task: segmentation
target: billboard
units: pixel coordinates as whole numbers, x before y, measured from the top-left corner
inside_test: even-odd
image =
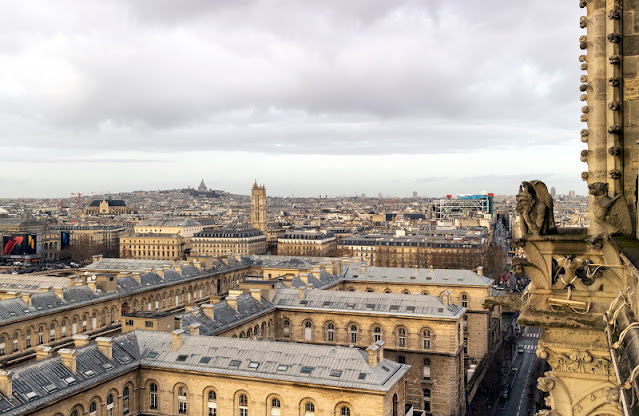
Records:
[[[2,254],[5,256],[14,256],[35,255],[37,250],[36,234],[12,234],[12,235],[3,235],[3,249]]]
[[[70,244],[70,231],[61,231],[61,244],[60,248],[63,249],[66,247],[68,247]]]

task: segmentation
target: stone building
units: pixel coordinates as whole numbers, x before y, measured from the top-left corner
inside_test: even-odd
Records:
[[[137,330],[114,338],[101,337],[91,344],[78,337],[75,349],[60,349],[57,356],[41,355],[39,362],[0,374],[1,406],[5,415],[63,416],[102,415],[173,415],[184,414],[201,416],[218,415],[291,415],[318,416],[323,415],[360,416],[369,415],[396,416],[405,414],[404,380],[409,367],[384,358],[383,344],[373,344],[365,356],[356,349],[332,346],[296,345],[285,343],[185,335],[182,330],[164,333]]]
[[[124,200],[114,200],[105,198],[101,200],[93,200],[83,211],[83,215],[115,215],[130,214],[133,212],[130,207],[127,206]]]
[[[337,248],[337,241],[334,235],[329,232],[324,233],[315,231],[299,231],[290,231],[285,233],[279,237],[277,247],[278,255],[285,256],[306,256],[329,257],[335,255]]]
[[[251,200],[251,227],[259,230],[266,235],[268,232],[266,190],[264,185],[259,186],[256,181],[252,187]]]
[[[211,256],[234,255],[264,254],[267,250],[267,238],[262,232],[256,229],[245,229],[241,230],[229,229],[224,230],[204,231],[195,234],[191,239],[191,256]]]
[[[191,237],[195,234],[203,230],[203,225],[193,219],[175,218],[170,218],[166,219],[162,218],[156,218],[144,220],[134,225],[134,233],[139,234],[161,234],[178,235],[182,237]]]
[[[141,259],[172,260],[180,260],[184,258],[188,239],[177,234],[155,233],[148,233],[142,234],[138,233],[134,233],[129,235],[120,237],[120,258]]]

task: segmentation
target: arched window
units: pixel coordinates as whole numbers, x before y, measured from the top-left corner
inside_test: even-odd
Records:
[[[398,416],[398,399],[397,394],[395,394],[393,395],[392,404],[392,416]]]
[[[207,416],[217,416],[217,399],[215,391],[211,390],[208,394],[207,407],[208,413],[207,411]]]
[[[244,338],[244,334],[242,332],[239,334],[239,338],[242,339]]]
[[[281,413],[281,402],[279,398],[272,398],[271,401],[271,416],[279,416]]]
[[[315,407],[313,403],[311,402],[306,402],[305,406],[304,407],[305,416],[314,416],[315,411]]]
[[[424,290],[424,291],[421,292],[421,295],[429,295],[429,292]]]
[[[398,347],[404,348],[405,346],[406,348],[406,332],[405,328],[398,328]]]
[[[110,393],[107,397],[106,404],[107,404],[106,409],[106,415],[109,416],[113,416],[114,400],[114,396],[111,394]]]
[[[246,395],[244,394],[240,394],[238,398],[238,402],[239,416],[248,416],[248,400]]]
[[[86,332],[87,328],[87,322],[88,318],[87,314],[84,314],[82,320],[82,332]]]
[[[350,416],[351,412],[350,413],[350,408],[347,406],[342,406],[340,410],[340,416]]]
[[[304,336],[306,341],[311,341],[312,337],[312,325],[310,321],[306,321],[304,325]]]
[[[288,320],[284,320],[283,323],[283,334],[284,338],[289,338],[290,336],[290,321]]]
[[[19,350],[18,341],[18,334],[16,331],[13,336],[12,345],[13,349],[12,352],[16,352]]]
[[[183,386],[182,386],[178,388],[178,414],[187,414],[187,392],[185,387]]]
[[[431,413],[431,393],[430,389],[424,389],[423,392],[424,405],[423,407],[425,412],[429,413],[430,411]]]
[[[89,415],[92,416],[96,416],[97,414],[97,403],[94,401],[90,403],[89,408]]]
[[[367,292],[371,293],[375,291],[371,288],[366,288],[366,292]]]
[[[248,329],[246,333],[246,338],[249,339],[251,338],[251,329]]]
[[[26,333],[25,347],[28,348],[32,347],[31,346],[31,331],[29,328]]]
[[[111,324],[115,323],[115,307],[113,307],[111,308],[110,317],[110,322]]]
[[[149,393],[150,391],[149,400],[149,408],[153,410],[157,410],[158,408],[158,388],[157,384],[153,383],[151,383],[149,387]]]
[[[55,340],[55,323],[51,323],[50,328],[50,335],[49,333],[50,342],[56,341]]]
[[[431,333],[428,329],[424,329],[423,332],[423,348],[426,349],[430,349],[431,347]]]
[[[376,326],[373,328],[374,342],[380,341],[381,339],[381,328],[382,327]]]
[[[79,416],[79,412],[77,410],[73,410],[71,413],[71,416]]]
[[[356,325],[352,325],[350,328],[350,342],[352,343],[356,343],[357,341],[357,327]]]
[[[410,291],[409,291],[405,289],[406,290],[404,290],[400,293],[405,294],[410,294]]]
[[[466,293],[462,293],[461,296],[461,306],[467,308],[468,308],[468,296]]]
[[[122,409],[123,415],[128,415],[130,412],[130,390],[128,386],[123,389],[122,402]]]
[[[391,293],[392,293],[390,289],[386,289],[385,288],[384,293],[388,293],[386,294]]]
[[[38,330],[38,345],[43,344],[44,340],[43,336],[44,334],[44,330],[43,326],[40,326]]]
[[[327,326],[327,341],[334,341],[334,324],[330,323]]]

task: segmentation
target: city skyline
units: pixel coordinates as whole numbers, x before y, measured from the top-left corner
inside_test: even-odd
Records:
[[[227,2],[180,1],[94,4],[70,2],[64,17],[46,2],[7,2],[0,23],[0,64],[4,71],[0,83],[0,147],[6,172],[20,172],[0,176],[3,197],[64,197],[73,192],[112,192],[183,187],[203,177],[209,187],[243,194],[255,177],[269,186],[269,195],[367,194],[430,195],[488,192],[514,195],[521,180],[537,177],[562,192],[587,193],[577,173],[584,168],[577,158],[581,147],[574,139],[579,123],[577,46],[579,10],[567,3],[477,5],[472,2],[368,1],[307,3],[255,1]],[[539,10],[553,10],[544,17],[544,32],[538,32]]]

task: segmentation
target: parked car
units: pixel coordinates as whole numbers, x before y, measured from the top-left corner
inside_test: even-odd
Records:
[[[500,392],[500,397],[507,400],[509,397],[511,389],[511,386],[507,384],[504,384],[502,387],[501,394]]]

